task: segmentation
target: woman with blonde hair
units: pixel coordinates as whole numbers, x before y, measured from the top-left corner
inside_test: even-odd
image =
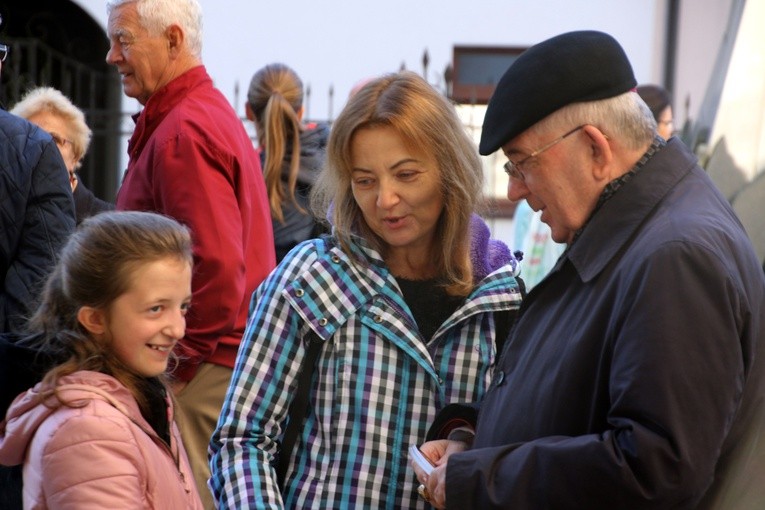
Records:
[[[77,174],[91,141],[92,133],[86,122],[84,113],[77,107],[60,91],[51,87],[37,87],[27,92],[10,112],[24,118],[49,133],[56,143],[66,166],[75,204],[76,220],[78,225],[86,218],[100,212],[113,209],[113,205],[95,196],[81,181]]]
[[[490,382],[497,353],[494,340],[504,339],[521,298],[520,286],[515,277],[516,262],[506,245],[490,239],[487,226],[474,212],[482,190],[482,167],[475,148],[449,102],[421,78],[409,71],[373,79],[353,96],[335,122],[328,143],[327,161],[311,196],[318,217],[330,217],[333,234],[299,244],[254,293],[248,326],[240,349],[233,378],[211,446],[211,488],[220,508],[424,508],[408,458],[408,446],[424,441],[429,422],[445,405],[469,397],[481,399]]]
[[[295,246],[302,241],[315,237],[323,231],[309,211],[309,194],[324,160],[325,147],[330,128],[325,124],[303,123],[303,84],[296,72],[284,64],[272,63],[257,71],[251,79],[246,107],[247,118],[254,122],[259,144],[259,154],[269,197],[272,218],[277,261],[281,260]]]

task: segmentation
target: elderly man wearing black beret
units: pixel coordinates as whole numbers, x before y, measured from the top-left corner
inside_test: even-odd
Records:
[[[635,91],[636,81],[624,51],[612,37],[598,31],[566,33],[535,45],[519,57],[503,76],[488,106],[480,146],[482,155],[501,149],[507,157],[508,198],[527,201],[567,249],[549,275],[529,292],[495,369],[493,381],[480,406],[449,406],[439,415],[421,452],[437,465],[429,475],[413,461],[423,497],[439,508],[470,509],[723,509],[763,508],[765,495],[765,277],[744,230],[728,204],[680,140],[657,137],[654,117]]]

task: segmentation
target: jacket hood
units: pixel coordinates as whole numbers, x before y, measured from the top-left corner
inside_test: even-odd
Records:
[[[325,123],[312,123],[306,125],[300,135],[301,151],[301,156],[306,155],[306,156],[315,154],[318,151],[325,151],[330,131],[329,125]]]
[[[506,264],[511,266],[513,276],[519,276],[519,264],[520,252],[513,253],[505,243],[496,239],[492,239],[489,228],[480,216],[474,213],[471,217],[470,228],[471,245],[470,254],[475,281],[480,281],[488,275]]]
[[[324,162],[327,142],[330,130],[328,125],[323,123],[320,124],[313,123],[305,125],[300,134],[300,164],[297,179],[298,184],[313,185]],[[289,178],[289,162],[292,151],[289,142],[286,148],[285,159],[282,170],[282,178],[286,180]],[[260,150],[260,157],[261,165],[263,165],[265,158],[265,152]]]
[[[62,405],[54,395],[40,403],[38,399],[41,389],[40,382],[35,387],[17,397],[11,405],[4,421],[0,422],[0,464],[10,466],[23,463],[27,448],[41,424]],[[113,377],[97,372],[81,371],[59,379],[58,387],[60,396],[67,401],[87,401],[97,399],[103,400],[134,420],[142,419],[137,403],[126,387]]]
[[[519,278],[520,270],[519,263],[523,255],[520,251],[513,252],[503,241],[491,238],[490,228],[478,214],[472,213],[469,228],[470,246],[470,256],[473,269],[473,277],[476,282],[482,281],[485,277],[504,266],[509,266],[513,277]],[[369,245],[361,236],[353,235],[354,242],[368,249]],[[327,213],[327,219],[331,225],[332,213],[332,204]],[[381,264],[383,260],[376,254],[373,259],[377,258]],[[333,225],[332,234],[336,237],[337,233]]]
[[[325,160],[326,147],[330,131],[328,124],[309,124],[301,131],[300,138],[300,167],[297,178],[298,182],[305,185],[313,185]],[[288,165],[285,165],[285,178],[288,178],[289,170]]]

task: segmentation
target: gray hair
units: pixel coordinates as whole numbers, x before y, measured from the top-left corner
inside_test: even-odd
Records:
[[[28,119],[42,113],[49,113],[58,117],[66,122],[69,132],[60,134],[71,140],[74,156],[77,161],[76,167],[81,166],[81,161],[88,149],[92,135],[92,131],[88,126],[83,112],[78,108],[60,91],[51,87],[38,87],[28,91],[9,113]]]
[[[651,142],[656,133],[657,125],[652,113],[637,93],[630,91],[610,98],[593,101],[572,103],[563,107],[531,127],[536,133],[570,129],[576,126],[586,124],[595,126],[611,138],[620,140],[629,149],[636,150]]]
[[[160,35],[169,26],[176,24],[182,28],[190,51],[196,58],[201,58],[202,42],[202,9],[197,0],[107,0],[107,14],[111,14],[114,8],[135,2],[137,12],[143,26],[154,36]]]

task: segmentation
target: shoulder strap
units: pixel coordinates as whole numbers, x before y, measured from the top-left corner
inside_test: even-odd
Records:
[[[519,311],[516,309],[499,311],[494,313],[495,319],[495,335],[496,356],[498,360],[503,351],[507,339],[518,316]],[[521,278],[517,276],[516,279],[519,285],[522,299],[525,299],[527,293],[526,290],[525,283]]]
[[[295,396],[289,407],[287,425],[280,446],[276,468],[278,484],[281,490],[283,490],[292,450],[296,442],[298,434],[302,428],[304,420],[308,410],[308,398],[310,391],[310,386],[317,359],[322,347],[323,341],[312,329],[306,335],[308,343],[307,351],[300,369],[298,377],[298,383]]]
[[[514,322],[515,310],[504,310],[500,311],[494,312],[495,326],[495,338],[496,358],[498,359],[502,353],[505,342],[508,336],[513,322]]]

